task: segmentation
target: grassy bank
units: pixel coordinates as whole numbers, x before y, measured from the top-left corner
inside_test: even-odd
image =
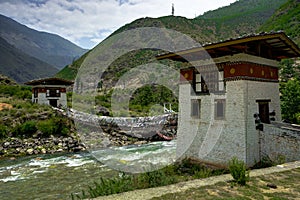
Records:
[[[94,198],[100,196],[104,196],[114,194],[141,189],[150,188],[168,185],[190,180],[219,175],[230,172],[226,169],[212,169],[208,168],[204,165],[189,159],[185,159],[182,161],[168,166],[159,170],[144,173],[140,174],[128,174],[122,173],[119,177],[107,179],[100,178],[100,180],[93,185],[77,194],[71,194],[72,199],[81,199]]]
[[[74,127],[72,121],[67,118],[51,108],[50,106],[45,105],[33,104],[31,101],[31,88],[23,86],[0,85],[0,102],[9,106],[7,106],[2,108],[0,112],[0,140],[6,139],[10,137],[25,138],[29,138],[37,136],[42,137],[49,137],[50,135],[69,136],[73,135],[74,131]]]
[[[51,108],[52,106],[35,104],[31,102],[31,88],[26,86],[14,85],[8,85],[0,84],[0,157],[7,156],[19,156],[43,153],[51,153],[65,151],[79,151],[82,146],[79,142],[77,137],[73,120],[65,116],[61,113]]]
[[[276,200],[295,199],[299,199],[300,195],[300,168],[293,170],[256,177],[252,177],[246,186],[242,186],[235,184],[231,182],[221,182],[215,185],[208,186],[190,189],[184,192],[180,192],[171,194],[166,194],[160,197],[151,198],[154,200],[171,200],[178,199],[182,200],[199,199],[211,200],[226,199],[269,199]]]
[[[247,168],[244,162],[234,157],[228,163],[228,168],[221,169],[211,168],[213,166],[208,166],[196,159],[185,159],[159,170],[135,175],[122,174],[120,177],[109,179],[105,179],[101,178],[99,182],[95,182],[94,185],[83,191],[79,194],[72,194],[72,199],[78,199],[95,198],[99,196],[107,196],[103,198],[108,199],[112,199],[116,196],[108,196],[106,195],[116,194],[131,191],[133,191],[117,197],[117,199],[128,199],[128,195],[134,194],[134,199],[141,199],[142,196],[149,200],[154,194],[167,194],[158,199],[206,199],[210,194],[214,186],[208,186],[210,189],[203,188],[199,188],[202,185],[212,185],[221,181],[224,183],[219,183],[220,187],[225,188],[224,191],[218,189],[212,192],[213,198],[208,199],[222,198],[223,193],[226,193],[228,189],[233,191],[238,190],[242,192],[237,196],[233,196],[227,195],[228,199],[232,197],[239,197],[236,199],[252,199],[244,196],[243,192],[249,192],[250,197],[255,196],[261,187],[268,189],[276,189],[278,184],[272,181],[266,181],[264,186],[260,185],[256,185],[252,186],[257,178],[249,178],[250,169]],[[256,175],[275,172],[268,167],[276,165],[279,163],[269,160],[268,162],[262,161],[258,163],[255,167],[263,170],[263,173],[259,171],[253,172],[255,177]],[[191,189],[187,191],[188,188],[198,187],[197,189]],[[146,189],[148,188],[154,188],[149,190],[138,190],[141,189]],[[200,180],[195,179],[200,179],[207,178],[211,177],[210,179]],[[227,174],[224,176],[219,176],[218,175]],[[156,191],[155,187],[160,187]],[[186,192],[176,192],[177,191],[186,191]],[[181,190],[181,187],[186,189]],[[147,191],[150,194],[147,196]],[[299,177],[299,175],[292,177]],[[232,195],[236,194],[234,191]],[[212,176],[218,176],[215,178]],[[198,195],[198,190],[200,191]]]

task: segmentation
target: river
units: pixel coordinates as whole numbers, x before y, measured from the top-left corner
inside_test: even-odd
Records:
[[[92,152],[48,155],[40,155],[21,157],[13,160],[6,158],[0,160],[0,200],[25,199],[71,199],[71,193],[75,194],[80,193],[83,189],[87,189],[89,185],[93,185],[93,181],[99,181],[100,177],[109,177],[118,176],[121,171],[137,173],[152,167],[152,169],[161,167],[171,163],[175,160],[176,144],[176,140],[168,142],[155,142],[143,145],[134,145],[123,147],[116,147],[104,149]]]

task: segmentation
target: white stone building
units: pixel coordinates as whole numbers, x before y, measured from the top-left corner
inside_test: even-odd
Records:
[[[190,49],[174,53],[170,53],[157,56],[157,59],[169,59],[191,63],[190,67],[184,68],[180,70],[181,75],[179,89],[179,117],[177,137],[177,157],[193,157],[214,165],[223,166],[233,157],[243,160],[248,166],[252,166],[262,158],[262,151],[260,143],[260,131],[263,131],[264,124],[269,124],[273,121],[281,121],[278,70],[279,60],[286,58],[300,57],[300,48],[282,32],[268,34],[264,33],[207,45],[203,47]]]
[[[41,104],[45,104],[50,105],[54,107],[67,107],[67,101],[66,88],[74,83],[71,81],[66,80],[58,78],[47,78],[43,79],[33,80],[24,84],[32,86],[32,102]]]

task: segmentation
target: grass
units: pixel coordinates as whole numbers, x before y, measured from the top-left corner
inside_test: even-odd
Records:
[[[102,178],[97,182],[95,182],[93,186],[89,186],[87,190],[82,190],[82,192],[78,194],[71,194],[71,199],[79,199],[94,198],[99,196],[103,196],[125,192],[140,189],[150,188],[168,185],[176,183],[195,179],[200,178],[205,178],[218,175],[223,174],[228,172],[228,170],[216,170],[210,169],[198,163],[196,163],[189,159],[185,159],[179,163],[176,163],[159,170],[144,173],[140,174],[121,174],[121,176],[112,178]]]
[[[202,187],[198,188],[190,189],[184,192],[162,195],[164,196],[152,198],[152,200],[171,200],[178,199],[182,200],[199,199],[214,199],[212,200],[219,199],[270,199],[274,200],[293,199],[299,199],[300,195],[300,168],[288,171],[277,173],[275,173],[259,177],[252,177],[248,183],[244,186],[239,185],[232,182],[222,182],[215,185]],[[278,187],[274,189],[267,186],[268,184],[272,184]]]

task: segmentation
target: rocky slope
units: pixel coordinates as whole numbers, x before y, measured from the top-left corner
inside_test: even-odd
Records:
[[[28,55],[22,51],[16,48],[7,42],[7,41],[0,37],[0,73],[1,73],[20,83],[23,83],[28,81],[34,79],[51,76],[58,72],[58,69],[38,59]]]

